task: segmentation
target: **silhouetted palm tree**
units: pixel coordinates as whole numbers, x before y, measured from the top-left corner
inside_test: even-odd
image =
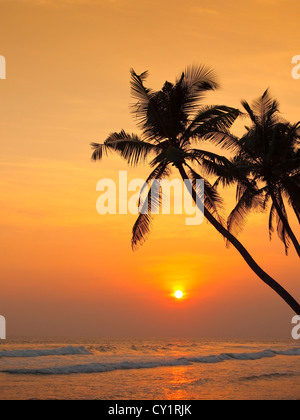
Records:
[[[284,244],[287,253],[291,240],[300,258],[300,245],[290,225],[284,202],[284,197],[292,207],[300,223],[300,152],[299,148],[300,134],[300,123],[291,124],[282,120],[279,115],[278,102],[270,97],[268,90],[250,106],[243,100],[242,104],[252,122],[252,127],[246,127],[247,133],[234,145],[238,150],[237,154],[232,161],[236,169],[242,176],[237,188],[237,204],[228,219],[228,229],[233,233],[237,233],[242,227],[248,213],[256,208],[264,210],[270,201],[269,231],[271,239],[274,229],[274,218],[276,217],[278,236]],[[225,183],[231,183],[224,177]],[[245,176],[249,182],[245,182]]]
[[[229,129],[239,114],[238,110],[224,106],[200,106],[199,102],[204,96],[207,91],[218,88],[213,71],[203,66],[193,66],[186,69],[174,83],[166,82],[160,91],[155,91],[148,88],[144,84],[148,73],[136,74],[132,69],[131,74],[131,85],[132,95],[137,102],[132,106],[132,110],[137,119],[138,125],[142,132],[142,137],[122,131],[118,133],[112,133],[103,144],[91,143],[94,150],[92,157],[93,161],[100,159],[109,151],[116,151],[132,165],[136,165],[152,156],[150,164],[153,169],[146,182],[169,177],[172,167],[177,168],[183,180],[191,179],[193,184],[192,195],[194,202],[198,205],[196,186],[196,180],[204,178],[192,167],[196,165],[203,172],[220,176],[228,172],[229,161],[224,157],[195,147],[201,139],[209,139],[216,144],[221,144],[225,147],[232,147],[237,140],[230,134]],[[300,315],[300,306],[290,294],[265,272],[261,268],[254,260],[245,248],[225,227],[219,214],[218,209],[222,201],[215,188],[205,178],[205,201],[204,216],[238,251],[253,271],[282,298],[296,313]],[[132,245],[134,249],[145,240],[150,231],[151,211],[153,205],[152,198],[150,189],[148,196],[148,213],[141,212],[133,228]]]

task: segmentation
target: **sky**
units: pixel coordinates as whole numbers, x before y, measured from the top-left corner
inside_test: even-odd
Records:
[[[6,317],[8,335],[31,336],[179,337],[290,338],[292,313],[285,303],[256,277],[233,248],[227,249],[221,236],[206,222],[197,227],[185,226],[183,215],[157,215],[149,241],[136,252],[132,252],[130,242],[135,215],[99,215],[96,210],[97,182],[103,178],[117,179],[119,171],[128,170],[129,179],[146,177],[150,167],[129,168],[120,158],[114,157],[95,163],[91,162],[90,141],[101,142],[113,131],[138,132],[130,111],[130,67],[138,73],[149,70],[148,85],[159,90],[166,79],[172,81],[189,64],[204,63],[215,69],[222,88],[207,95],[206,103],[239,107],[242,98],[251,102],[268,88],[279,101],[283,117],[293,122],[300,120],[299,109],[300,80],[292,79],[292,57],[300,54],[298,23],[300,5],[298,0],[251,0],[246,3],[234,0],[208,2],[200,0],[93,0],[0,0],[0,54],[6,58],[7,80],[0,80],[0,172],[0,233],[0,313]],[[239,237],[261,266],[300,300],[299,261],[293,249],[287,258],[276,235],[271,243],[268,236],[267,214],[254,214]],[[230,209],[234,202],[233,190],[223,190],[222,194]],[[237,134],[242,134],[245,121],[238,121],[232,129]],[[180,288],[186,297],[178,302],[171,295]],[[295,232],[300,235],[299,228],[292,217]]]

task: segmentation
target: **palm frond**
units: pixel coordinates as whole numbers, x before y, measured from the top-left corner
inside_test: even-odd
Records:
[[[94,150],[92,157],[92,160],[101,160],[104,154],[107,154],[108,150],[116,152],[128,162],[128,164],[135,166],[141,162],[145,161],[149,155],[159,153],[159,146],[143,141],[135,134],[128,134],[123,130],[120,132],[111,133],[105,141],[104,144],[92,143],[91,145]]]
[[[137,250],[139,244],[142,245],[146,241],[151,230],[151,224],[153,216],[152,212],[155,209],[159,209],[161,201],[160,198],[160,192],[155,190],[156,183],[153,184],[148,193],[146,199],[143,204],[139,215],[137,220],[134,225],[132,231],[132,240],[131,242],[133,250]]]
[[[233,170],[235,170],[235,166],[224,156],[211,152],[205,150],[197,149],[190,149],[186,151],[185,158],[187,160],[189,160],[199,165],[204,172],[209,176],[211,175],[228,179],[228,180],[232,181],[234,178]]]
[[[187,163],[186,165],[189,169],[189,176],[193,186],[197,193],[201,198],[203,191],[197,191],[198,184],[196,180],[202,179],[204,180],[204,203],[205,207],[210,213],[214,215],[221,225],[224,226],[225,224],[224,217],[222,216],[223,206],[223,201],[221,197],[214,186],[210,184],[210,182],[195,171]]]
[[[247,101],[243,100],[242,99],[241,103],[244,108],[246,111],[251,120],[254,125],[258,124],[258,118],[255,114],[250,105]],[[250,129],[246,127],[248,130]]]
[[[137,125],[142,129],[145,136],[151,140],[153,139],[160,140],[164,138],[168,138],[168,131],[164,117],[159,105],[159,93],[149,89],[143,85],[149,72],[145,72],[139,75],[131,68],[131,94],[134,99],[137,99],[137,102],[131,105],[131,110],[137,120]]]
[[[261,195],[261,191],[249,186],[239,183],[237,191],[237,203],[235,207],[230,214],[228,218],[227,224],[228,230],[234,234],[238,234],[242,231],[247,220],[248,215],[254,210],[263,211],[264,207],[263,199]]]
[[[95,161],[100,160],[102,160],[103,156],[107,156],[108,154],[109,148],[104,144],[103,144],[92,142],[90,145],[93,150],[92,157],[91,155],[91,160]]]
[[[138,75],[132,68],[130,71],[131,75],[131,79],[130,83],[131,89],[131,93],[132,97],[139,101],[140,103],[144,103],[148,104],[150,95],[152,91],[144,86],[144,82],[145,82],[149,74],[148,70]]]
[[[219,131],[211,131],[204,135],[202,137],[203,140],[208,140],[213,144],[223,149],[228,150],[231,152],[236,152],[240,151],[240,145],[238,137],[231,133],[229,130],[223,131],[217,130]]]
[[[153,215],[152,213],[153,209],[158,209],[161,204],[161,198],[160,191],[156,190],[157,186],[156,181],[169,177],[170,173],[170,169],[167,162],[162,162],[153,170],[147,179],[145,184],[141,191],[139,203],[140,213],[133,227],[132,232],[132,238],[131,242],[133,250],[137,250],[139,245],[141,245],[146,241],[151,230],[151,224]],[[142,195],[146,186],[150,187],[146,198],[142,203]]]
[[[234,108],[229,107],[222,105],[215,106],[206,106],[201,108],[197,113],[184,134],[184,139],[197,139],[201,138],[213,140],[217,133],[221,133],[223,138],[223,143],[226,139],[225,135],[231,136],[230,135],[229,129],[238,117],[240,115],[240,111]],[[231,148],[233,146],[237,147],[237,143],[231,144]],[[224,144],[221,142],[218,143],[222,146]],[[226,147],[226,144],[223,146]]]
[[[199,65],[193,65],[187,66],[183,73],[184,74],[183,83],[191,93],[197,94],[199,91],[199,94],[204,91],[217,89],[220,86],[216,80],[217,77],[215,71],[211,68],[203,64]]]
[[[288,251],[290,244],[290,238],[282,220],[279,215],[276,211],[277,219],[277,231],[279,239],[282,241],[285,247],[285,251],[286,255],[288,255]],[[280,207],[281,211],[283,214],[283,216],[286,220],[288,223],[288,217],[282,197],[281,193],[278,191],[279,192],[275,192],[277,202]]]
[[[272,203],[269,216],[269,236],[271,241],[274,231],[274,220],[276,216],[278,216],[276,211],[274,203]]]
[[[204,65],[192,65],[187,67],[183,73],[184,77],[180,76],[180,79],[177,79],[177,85],[182,78],[181,84],[184,91],[185,91],[184,100],[182,104],[182,111],[187,115],[194,113],[197,108],[197,105],[200,100],[204,98],[206,92],[208,91],[217,89],[219,85],[216,80],[216,75],[214,71],[210,68]]]
[[[285,252],[287,256],[290,244],[290,239],[288,234],[281,219],[278,216],[277,218],[277,231],[279,239],[283,242],[285,248]]]
[[[296,175],[294,176],[288,177],[283,180],[282,181],[283,192],[285,192],[288,197],[289,204],[291,205],[300,224],[300,175]]]
[[[272,98],[269,92],[268,88],[259,99],[254,100],[253,105],[252,103],[252,108],[254,112],[258,117],[261,124],[270,123],[277,121],[277,117],[279,104],[276,100]]]

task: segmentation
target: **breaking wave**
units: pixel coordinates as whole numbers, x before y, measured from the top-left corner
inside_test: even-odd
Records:
[[[0,358],[24,358],[28,357],[29,358],[49,356],[56,356],[79,355],[85,355],[92,354],[84,347],[74,347],[70,346],[56,349],[48,349],[42,350],[44,349],[23,350],[1,351],[0,354]]]
[[[160,359],[150,360],[128,361],[97,363],[79,364],[49,367],[45,368],[33,368],[11,369],[2,370],[3,373],[16,374],[47,375],[59,375],[82,374],[109,372],[119,370],[149,369],[162,367],[187,366],[197,363],[204,364],[212,364],[230,361],[252,361],[279,356],[300,356],[300,347],[286,350],[266,350],[258,352],[246,353],[223,353],[219,355],[196,357],[186,357],[174,359]],[[91,354],[83,347],[70,347],[54,350],[50,350],[26,351],[27,356],[24,356],[25,351],[19,351],[19,356],[16,356],[17,351],[12,352],[16,355],[4,357],[31,357],[49,355]]]
[[[295,349],[283,350],[282,351],[276,350],[270,350],[270,349],[258,352],[248,353],[224,353],[217,356],[212,356],[196,358],[191,358],[188,360],[198,363],[218,363],[231,360],[245,361],[258,360],[266,358],[270,358],[278,356],[300,356],[300,348],[293,348]]]
[[[152,368],[163,367],[181,366],[186,365],[190,365],[190,362],[187,360],[173,360],[165,361],[161,360],[159,361],[149,361],[131,362],[127,361],[115,363],[95,363],[80,365],[59,366],[55,367],[36,369],[9,369],[1,372],[15,374],[28,374],[51,375],[65,375],[83,373],[85,374],[90,373],[97,373],[108,372],[118,370],[146,369]]]

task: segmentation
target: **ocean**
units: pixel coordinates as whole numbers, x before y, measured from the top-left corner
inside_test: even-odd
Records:
[[[217,341],[198,339],[146,339],[100,339],[16,338],[0,342],[0,400],[66,400],[92,399],[103,400],[260,400],[300,400],[300,347],[298,342],[221,340]]]

